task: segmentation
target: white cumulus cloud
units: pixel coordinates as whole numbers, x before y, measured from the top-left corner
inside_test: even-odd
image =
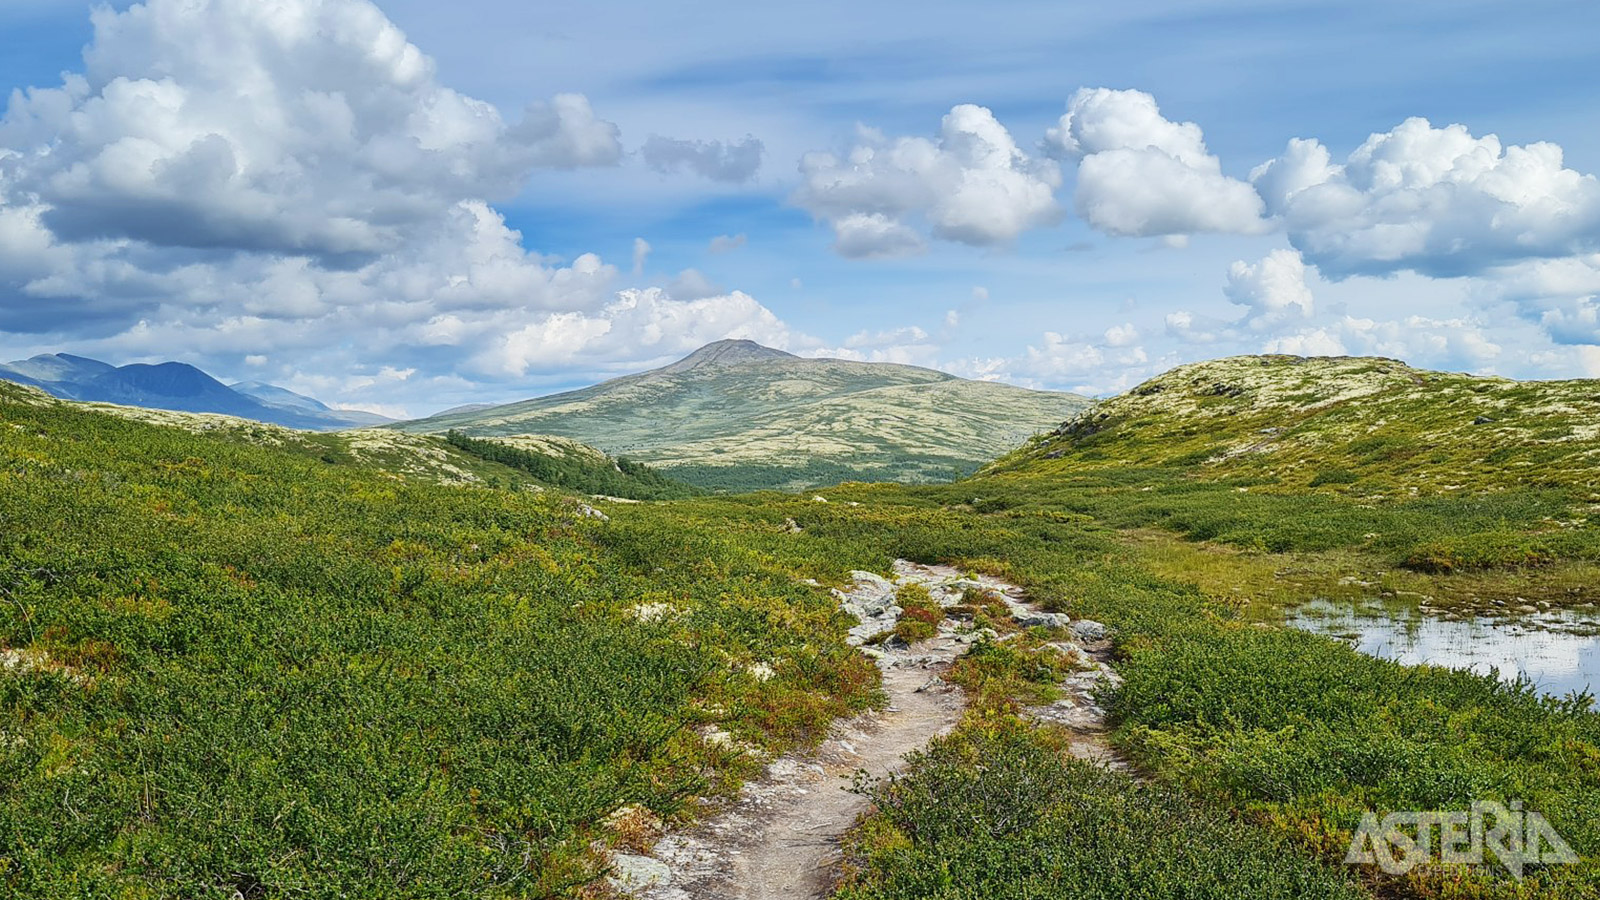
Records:
[[[1293,334],[1276,337],[1268,341],[1262,348],[1265,353],[1301,356],[1348,356],[1348,351],[1336,329],[1316,328]]]
[[[1277,329],[1287,323],[1308,318],[1314,314],[1314,298],[1306,282],[1306,267],[1298,251],[1278,249],[1254,265],[1236,260],[1230,267],[1224,292],[1229,300],[1247,310],[1243,326],[1255,331],[1269,331]]]
[[[340,263],[368,259],[404,245],[415,225],[468,198],[492,199],[513,194],[534,167],[612,163],[620,156],[615,127],[596,119],[583,96],[567,95],[532,106],[520,123],[507,123],[495,108],[438,84],[433,63],[366,0],[204,0],[152,0],[119,13],[103,7],[93,14],[95,39],[85,52],[85,72],[68,75],[61,87],[18,92],[0,123],[0,146],[13,151],[1,161],[8,205],[33,206],[58,241],[126,240],[154,246],[293,253]]]
[[[938,138],[906,137],[891,139],[869,129],[860,129],[857,144],[843,156],[819,152],[806,154],[799,165],[804,182],[794,201],[835,229],[835,248],[844,256],[909,255],[925,248],[924,234],[977,246],[1009,243],[1026,230],[1057,223],[1061,213],[1054,194],[1060,183],[1060,172],[1054,161],[1032,158],[1021,151],[1007,129],[985,108],[970,104],[956,106],[943,118]]]
[[[1248,183],[1223,175],[1220,160],[1208,151],[1198,124],[1166,120],[1152,95],[1141,91],[1082,88],[1075,92],[1057,126],[1046,132],[1045,147],[1055,157],[1079,160],[1074,202],[1079,215],[1097,229],[1113,235],[1178,237],[1200,232],[1255,233],[1264,230],[1262,200]]]
[[[508,332],[492,342],[475,361],[478,368],[488,373],[521,376],[533,371],[552,371],[581,360],[644,358],[664,359],[684,355],[710,342],[726,338],[747,339],[783,349],[798,337],[766,307],[742,292],[679,301],[660,288],[623,291],[598,311],[557,314]]]
[[[1266,352],[1294,353],[1311,332],[1306,329],[1316,312],[1314,296],[1307,282],[1308,269],[1298,251],[1278,248],[1254,264],[1239,260],[1231,263],[1222,293],[1233,304],[1244,309],[1241,317],[1231,320],[1179,309],[1165,316],[1166,333],[1183,343],[1204,345],[1221,342],[1252,343],[1265,334],[1284,339],[1267,342]],[[1333,345],[1319,336],[1315,346],[1325,351]],[[1330,355],[1320,351],[1311,355]]]
[[[1491,269],[1474,282],[1474,293],[1484,306],[1508,301],[1523,319],[1539,324],[1554,342],[1567,345],[1600,344],[1600,253],[1553,259],[1531,260]]]
[[[864,362],[887,363],[933,367],[937,363],[941,348],[925,330],[915,325],[880,331],[860,331],[847,339],[840,347],[818,347],[808,350],[805,355],[823,358],[833,358]]]
[[[321,390],[332,403],[399,402],[426,408],[430,397],[472,395],[476,378],[491,383],[576,366],[591,368],[652,360],[728,336],[788,341],[786,326],[753,298],[683,281],[679,297],[662,291],[614,293],[618,270],[591,253],[560,260],[530,250],[492,204],[516,193],[539,171],[613,165],[622,157],[617,129],[574,93],[534,102],[515,118],[439,82],[434,63],[368,0],[148,0],[121,10],[98,8],[81,72],[67,74],[59,86],[16,92],[0,121],[0,329],[29,335],[39,349],[70,348],[119,360],[174,357]],[[735,145],[720,158],[736,168],[751,146]],[[649,251],[643,241],[634,247],[639,265]]]
[[[1344,316],[1336,322],[1273,338],[1263,346],[1263,352],[1310,356],[1347,355],[1385,356],[1428,367],[1490,371],[1502,356],[1504,348],[1489,336],[1488,327],[1483,321],[1466,317],[1447,319],[1414,315],[1390,320]]]
[[[1037,343],[1031,343],[1018,355],[958,360],[945,366],[945,370],[968,378],[1005,382],[1042,389],[1067,390],[1089,394],[1100,394],[1122,390],[1151,373],[1149,356],[1145,348],[1137,343],[1137,330],[1129,324],[1109,328],[1100,341],[1051,331],[1045,332]]]
[[[1412,271],[1435,277],[1472,276],[1521,261],[1568,257],[1600,250],[1600,179],[1565,167],[1562,148],[1551,143],[1505,146],[1492,134],[1477,138],[1460,124],[1437,128],[1422,118],[1410,118],[1388,132],[1372,135],[1340,164],[1334,164],[1327,149],[1314,140],[1293,140],[1283,155],[1257,168],[1251,175],[1272,213],[1280,217],[1294,246],[1323,271],[1335,277]]]
[[[922,235],[901,221],[883,213],[850,213],[832,221],[835,236],[834,249],[842,255],[851,258],[872,258],[910,256],[923,252],[926,245]]]

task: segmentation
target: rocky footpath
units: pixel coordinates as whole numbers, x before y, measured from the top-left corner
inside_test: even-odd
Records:
[[[955,728],[965,706],[962,691],[939,676],[974,643],[985,638],[1004,640],[993,631],[946,617],[933,638],[913,644],[882,635],[893,632],[903,612],[897,600],[902,587],[920,584],[938,604],[950,609],[977,597],[1002,601],[1018,625],[1059,628],[1072,639],[1056,642],[1059,650],[1082,657],[1082,671],[1068,680],[1062,701],[1031,711],[1036,719],[1068,726],[1080,737],[1073,749],[1086,758],[1115,762],[1104,742],[1104,711],[1092,702],[1092,692],[1103,678],[1115,678],[1103,658],[1109,643],[1104,625],[1037,609],[1019,587],[999,579],[900,560],[894,564],[892,579],[867,572],[853,572],[849,588],[832,590],[841,607],[861,621],[847,638],[879,665],[888,702],[884,708],[839,722],[818,749],[773,759],[761,777],[747,783],[736,800],[691,827],[663,837],[648,856],[616,854],[612,884],[620,893],[647,900],[802,900],[827,896],[838,864],[840,837],[869,808],[866,799],[848,790],[858,772],[879,778],[901,769],[905,755]]]

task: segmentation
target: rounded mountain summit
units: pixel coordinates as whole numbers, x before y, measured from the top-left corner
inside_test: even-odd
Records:
[[[393,426],[414,433],[458,432],[477,437],[553,435],[574,439],[612,454],[650,464],[683,481],[709,488],[728,490],[776,489],[797,490],[844,481],[939,482],[963,476],[1017,447],[1034,434],[1053,429],[1091,402],[1082,396],[965,379],[915,366],[800,357],[744,339],[715,342],[666,367],[614,379],[584,389],[497,406],[463,409]]]

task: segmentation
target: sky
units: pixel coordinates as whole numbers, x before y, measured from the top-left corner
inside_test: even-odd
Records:
[[[1531,378],[1600,377],[1600,16],[1588,2],[991,2],[635,3],[534,4],[499,0],[152,0],[91,5],[76,0],[4,0],[0,15],[0,360],[62,350],[118,363],[185,360],[227,380],[269,381],[339,405],[411,417],[462,403],[518,400],[669,362],[715,339],[746,338],[801,354],[925,365],[964,376],[1097,395],[1114,394],[1180,363],[1237,354],[1384,355],[1429,368]]]

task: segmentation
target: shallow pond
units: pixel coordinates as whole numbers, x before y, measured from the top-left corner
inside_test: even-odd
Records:
[[[1582,612],[1546,612],[1506,620],[1481,616],[1446,617],[1425,612],[1414,606],[1378,601],[1355,604],[1317,599],[1289,612],[1288,624],[1305,630],[1349,639],[1358,651],[1408,664],[1426,663],[1487,673],[1493,668],[1507,681],[1526,676],[1543,693],[1559,697],[1578,690],[1600,694],[1600,615],[1593,610]]]

